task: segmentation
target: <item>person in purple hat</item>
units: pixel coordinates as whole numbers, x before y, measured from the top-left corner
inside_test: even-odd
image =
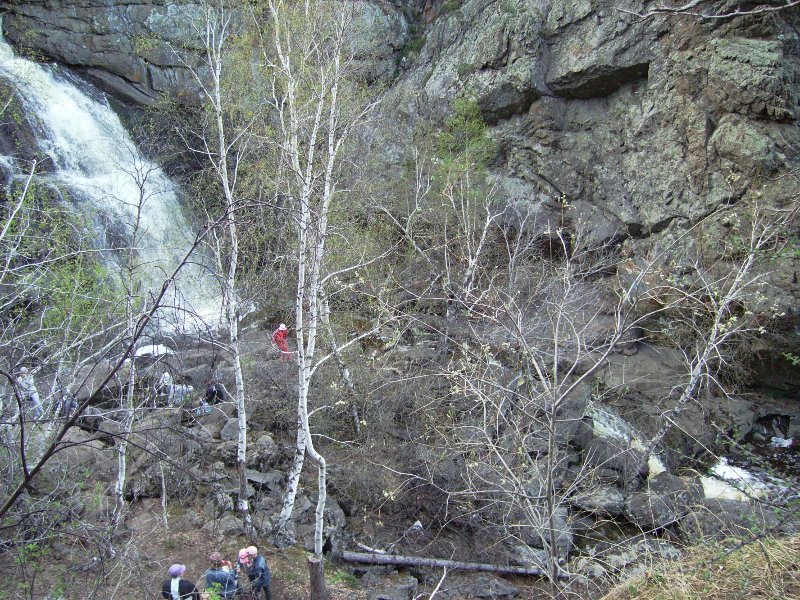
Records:
[[[187,568],[182,564],[173,564],[168,571],[170,579],[165,580],[162,585],[162,597],[168,600],[179,600],[183,599],[200,600],[200,594],[195,584],[188,580],[182,578]]]

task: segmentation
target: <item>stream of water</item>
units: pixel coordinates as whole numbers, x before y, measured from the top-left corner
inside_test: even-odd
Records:
[[[35,134],[39,152],[49,158],[43,165],[49,179],[66,192],[64,199],[94,227],[97,248],[101,251],[109,272],[118,271],[133,237],[134,227],[138,217],[140,235],[135,244],[138,265],[144,287],[153,290],[158,289],[184,257],[194,238],[181,209],[178,188],[155,163],[143,156],[102,93],[83,81],[53,65],[43,65],[16,56],[10,46],[0,38],[0,77],[14,89]],[[219,320],[219,287],[201,266],[195,265],[184,269],[177,279],[167,303],[177,308],[166,319],[168,328],[174,330]],[[21,171],[12,157],[0,157],[11,170]]]

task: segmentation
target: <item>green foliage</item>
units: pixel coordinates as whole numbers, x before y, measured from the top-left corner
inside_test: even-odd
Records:
[[[34,562],[43,557],[46,556],[46,549],[36,542],[32,542],[26,544],[19,548],[15,561],[19,564]]]
[[[470,74],[474,71],[474,67],[469,63],[459,63],[456,68],[457,73],[462,79]]]
[[[478,103],[474,98],[467,96],[460,96],[454,101],[453,114],[446,119],[437,141],[437,155],[446,166],[456,166],[463,169],[474,168],[483,169],[494,149],[488,134],[488,127],[483,118]]]
[[[154,38],[140,35],[134,37],[132,41],[134,50],[137,55],[146,59],[154,52],[158,49],[159,41]]]
[[[424,45],[426,39],[424,35],[418,35],[420,34],[411,36],[403,47],[401,54],[402,56],[411,57],[418,55]]]
[[[54,189],[33,179],[18,212],[12,213],[7,209],[0,218],[0,229],[7,227],[8,233],[0,245],[0,252],[9,258],[10,269],[4,274],[3,282],[13,295],[6,303],[12,305],[5,318],[13,318],[21,327],[33,322],[40,327],[40,336],[47,336],[54,332],[59,336],[68,335],[75,327],[87,331],[106,321],[113,312],[110,308],[118,303],[119,297],[109,274],[89,248],[84,246],[84,234],[91,227],[85,217],[73,214],[53,198]],[[14,186],[11,195],[12,199],[21,197],[22,190]],[[36,298],[35,304],[31,304],[31,298]]]
[[[209,600],[221,600],[222,586],[218,583],[213,583],[207,587],[203,590],[209,594]]]
[[[328,577],[328,584],[334,585],[343,584],[348,587],[354,589],[359,587],[359,581],[357,577],[351,573],[341,570],[337,570]]]
[[[785,352],[781,355],[795,367],[800,367],[800,356],[794,354],[790,352]]]

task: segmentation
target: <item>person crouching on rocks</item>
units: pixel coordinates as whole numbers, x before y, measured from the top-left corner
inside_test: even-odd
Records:
[[[288,362],[292,360],[292,354],[287,343],[288,333],[288,327],[282,322],[273,333],[272,340],[275,345],[281,353],[281,361]]]
[[[173,564],[169,569],[168,573],[170,578],[164,581],[162,585],[162,597],[168,600],[180,600],[185,599],[196,600],[200,600],[200,594],[195,584],[188,580],[182,578],[186,570],[185,565],[179,564]]]

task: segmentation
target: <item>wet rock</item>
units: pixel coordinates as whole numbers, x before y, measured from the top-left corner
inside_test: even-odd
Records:
[[[586,512],[616,516],[621,516],[625,508],[625,496],[618,488],[611,486],[602,486],[598,487],[593,487],[579,494],[572,499],[573,505]]]
[[[649,481],[646,490],[632,493],[628,498],[625,507],[625,514],[632,523],[644,529],[660,529],[676,522],[689,512],[694,501],[702,497],[702,488],[695,482],[691,482],[667,473],[661,473]]]
[[[614,438],[594,438],[587,446],[585,450],[585,464],[594,468],[609,470],[617,475],[616,482],[621,485],[626,485],[630,482],[646,475],[648,471],[648,464],[642,460],[642,453],[632,447],[625,441]]]

